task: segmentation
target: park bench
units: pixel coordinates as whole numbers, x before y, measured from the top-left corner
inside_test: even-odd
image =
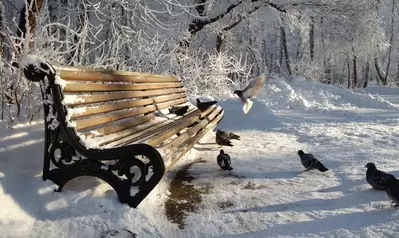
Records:
[[[181,81],[174,76],[122,71],[112,71],[74,67],[53,66],[49,62],[30,56],[21,63],[26,79],[40,83],[44,109],[45,131],[43,180],[49,179],[59,186],[59,192],[68,181],[80,176],[95,176],[107,182],[116,192],[120,201],[136,208],[156,185],[167,171],[209,131],[213,129],[223,117],[223,109],[216,105],[200,110],[188,101],[188,97]],[[167,108],[177,105],[189,105],[188,112],[181,116],[169,113]]]

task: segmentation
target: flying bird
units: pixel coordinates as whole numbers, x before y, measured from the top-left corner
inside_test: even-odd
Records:
[[[392,175],[384,172],[377,169],[374,163],[367,163],[365,167],[367,168],[366,175],[366,180],[374,189],[381,190],[385,190],[386,184],[387,186],[387,181]]]
[[[251,108],[253,104],[253,102],[249,99],[254,97],[258,94],[262,87],[263,81],[264,83],[265,78],[264,74],[262,74],[257,77],[251,80],[248,84],[244,90],[235,90],[234,93],[235,94],[239,97],[244,104],[243,109],[244,113],[247,114]]]
[[[220,167],[224,170],[228,170],[230,171],[234,169],[231,166],[231,159],[229,155],[224,153],[224,151],[222,150],[220,150],[220,154],[217,157],[217,162]]]
[[[387,181],[386,187],[385,190],[388,196],[392,201],[392,203],[395,203],[394,207],[395,207],[399,206],[399,180],[394,177],[396,176],[390,175],[389,174]]]
[[[300,150],[297,152],[301,160],[302,165],[306,168],[306,170],[318,169],[319,171],[324,172],[328,170],[320,161],[311,154],[307,154],[305,153],[301,150]]]
[[[188,111],[189,107],[188,105],[184,106],[171,106],[173,107],[169,108],[169,112],[172,114],[176,114],[177,116],[181,116],[185,114]]]
[[[217,130],[217,132],[216,133],[223,138],[224,138],[228,140],[237,139],[235,140],[240,140],[240,136],[231,132],[221,130]]]
[[[225,136],[223,134],[220,130],[217,130],[216,135],[216,143],[221,146],[230,146],[232,147],[233,145],[229,138],[228,138]]]
[[[197,98],[196,101],[198,109],[202,110],[201,111],[205,110],[211,106],[217,103],[217,101],[213,101],[201,102],[199,98]]]

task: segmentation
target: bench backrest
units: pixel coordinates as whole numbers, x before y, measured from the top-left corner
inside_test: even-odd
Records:
[[[118,71],[103,71],[66,67],[56,67],[57,74],[60,78],[56,77],[56,83],[61,85],[64,95],[63,104],[67,107],[69,120],[77,132],[86,135],[99,136],[103,136],[123,131],[142,124],[146,123],[147,126],[155,126],[163,123],[162,120],[154,120],[156,111],[167,108],[171,106],[182,104],[188,101],[186,93],[182,83],[179,79],[169,75],[160,75],[145,73]],[[153,125],[147,122],[154,121]],[[131,129],[129,133],[135,133]]]

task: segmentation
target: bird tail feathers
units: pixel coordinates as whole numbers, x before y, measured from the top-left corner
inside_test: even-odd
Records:
[[[320,172],[324,172],[328,171],[328,167],[327,169],[321,162],[319,167],[318,165],[318,169]]]
[[[246,115],[252,107],[253,103],[251,100],[247,99],[243,107],[243,110]]]

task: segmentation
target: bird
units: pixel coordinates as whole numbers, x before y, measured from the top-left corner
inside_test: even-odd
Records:
[[[374,163],[367,163],[365,167],[367,168],[366,175],[366,180],[374,189],[381,190],[385,190],[386,185],[387,183],[387,179],[393,175],[384,172],[377,169]]]
[[[176,114],[177,116],[181,116],[185,114],[188,111],[189,107],[188,105],[184,106],[171,106],[173,107],[169,108],[169,112],[172,114]]]
[[[229,155],[224,153],[224,150],[220,150],[220,154],[217,157],[217,162],[220,167],[224,170],[228,170],[230,171],[234,169],[231,166],[231,159]]]
[[[205,110],[211,106],[217,103],[217,101],[213,101],[201,102],[199,98],[196,99],[197,106],[201,111]]]
[[[255,97],[260,91],[262,87],[263,81],[264,83],[265,78],[264,74],[262,74],[257,77],[251,80],[248,84],[244,90],[235,90],[233,94],[237,95],[241,100],[244,104],[243,109],[244,113],[247,114],[251,108],[253,104],[253,102],[249,99]]]
[[[395,207],[399,206],[399,180],[395,178],[395,176],[389,174],[387,177],[387,181],[385,190],[388,196],[392,201],[392,203],[395,203],[394,207]]]
[[[220,130],[217,130],[216,135],[216,143],[221,146],[230,146],[232,147],[233,145],[229,138],[228,138],[224,136],[223,135]]]
[[[240,136],[231,132],[221,130],[217,130],[217,132],[219,135],[220,136],[228,140],[237,139],[235,140],[240,140]]]
[[[322,172],[326,172],[328,169],[316,158],[311,154],[307,154],[302,151],[303,150],[300,150],[297,152],[301,160],[302,165],[308,170],[317,169]]]

